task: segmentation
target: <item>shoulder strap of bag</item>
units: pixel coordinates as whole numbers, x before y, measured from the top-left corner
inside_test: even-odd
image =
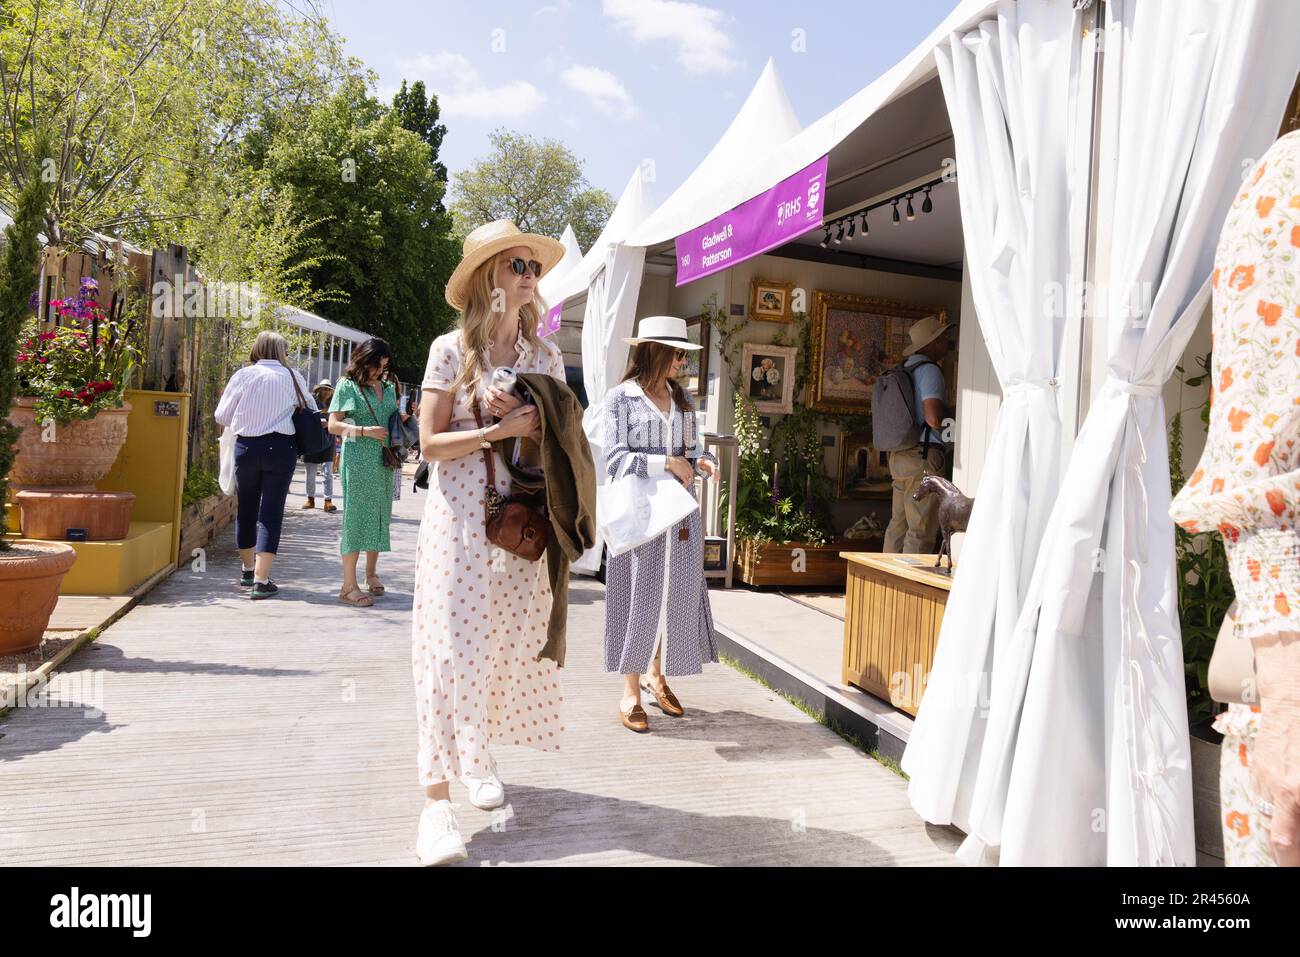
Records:
[[[306,402],[297,380],[297,375],[291,367],[285,366],[289,372],[294,389],[298,399],[298,407],[302,408],[306,408]]]
[[[383,425],[386,423],[380,423],[367,394],[368,390],[368,386],[357,386],[372,416],[375,420],[376,424]]]

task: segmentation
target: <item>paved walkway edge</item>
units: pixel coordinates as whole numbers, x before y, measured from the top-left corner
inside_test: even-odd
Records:
[[[24,681],[14,687],[14,703],[0,702],[0,718],[5,717],[32,688],[47,681],[49,677],[84,646],[102,634],[103,630],[129,612],[157,585],[170,576],[179,566],[174,565],[162,569],[133,590],[128,601],[101,621],[80,633],[75,640],[62,649],[52,658],[28,673]]]
[[[714,627],[719,653],[731,658],[782,693],[796,699],[825,716],[831,724],[846,733],[856,736],[867,749],[874,749],[895,761],[900,761],[910,733],[911,721],[883,703],[877,703],[874,709],[868,702],[857,700],[720,622],[715,618]]]

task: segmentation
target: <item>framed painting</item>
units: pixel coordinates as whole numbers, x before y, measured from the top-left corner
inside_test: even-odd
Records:
[[[871,432],[843,431],[840,437],[840,452],[838,494],[840,498],[857,499],[888,499],[892,497],[892,480],[888,460],[888,453],[876,450],[872,444]]]
[[[749,319],[756,320],[782,322],[791,322],[793,317],[791,305],[794,282],[776,282],[755,278],[751,282],[749,308]]]
[[[688,342],[702,346],[700,350],[687,350],[687,365],[678,380],[682,387],[690,393],[698,397],[706,395],[708,386],[709,348],[709,328],[702,315],[686,319]]]
[[[848,294],[818,291],[814,293],[811,335],[812,356],[809,389],[809,408],[824,412],[858,414],[869,412],[872,389],[881,371],[901,362],[910,342],[908,330],[914,322],[926,316],[937,315],[943,323],[947,321],[946,310]]]
[[[789,414],[792,410],[797,348],[746,342],[743,347],[741,374],[746,395],[759,413]]]

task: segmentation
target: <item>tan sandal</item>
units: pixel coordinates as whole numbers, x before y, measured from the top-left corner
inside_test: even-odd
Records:
[[[356,607],[370,607],[374,604],[373,599],[363,594],[360,588],[355,588],[350,591],[341,590],[338,597],[339,602]],[[355,598],[349,597],[354,594],[359,596]]]
[[[367,589],[372,595],[381,596],[385,594],[385,587],[382,583],[378,583],[377,577],[373,579],[369,578],[366,579],[367,585]],[[373,580],[376,584],[371,584]]]

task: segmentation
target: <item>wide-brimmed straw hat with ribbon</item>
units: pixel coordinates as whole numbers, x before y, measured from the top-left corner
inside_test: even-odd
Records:
[[[497,220],[476,228],[467,235],[463,243],[463,256],[446,285],[445,299],[455,310],[463,309],[467,296],[469,282],[476,269],[502,251],[518,246],[527,246],[532,250],[533,256],[542,266],[543,276],[562,259],[566,248],[558,241],[539,234],[521,232],[515,224],[507,220]]]
[[[687,335],[687,326],[684,319],[671,316],[651,316],[640,319],[639,336],[624,339],[625,343],[636,344],[646,342],[656,342],[690,351],[702,349],[702,345],[689,342]]]
[[[952,323],[942,322],[938,316],[926,316],[913,323],[908,330],[909,336],[911,341],[909,347],[904,350],[903,356],[911,356],[946,332]]]

